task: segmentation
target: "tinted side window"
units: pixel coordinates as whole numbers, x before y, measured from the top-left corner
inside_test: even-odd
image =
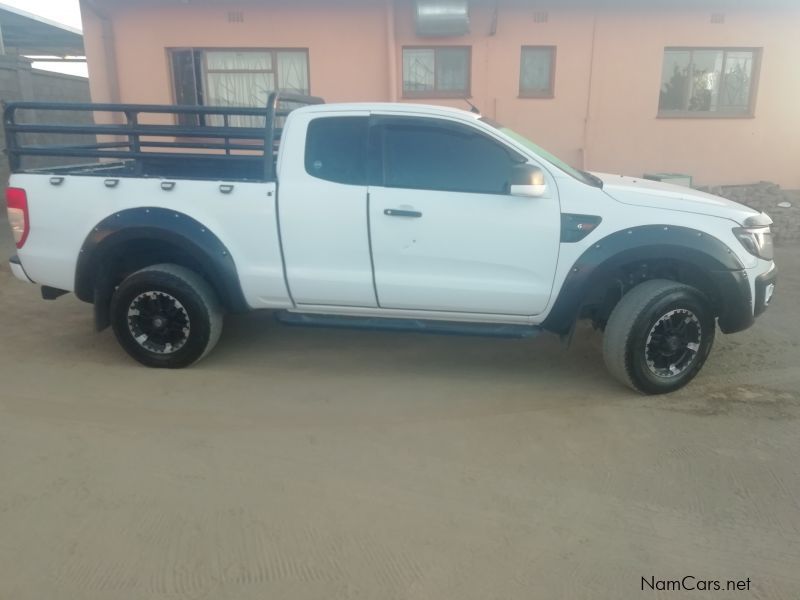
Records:
[[[366,185],[366,162],[368,117],[321,117],[313,120],[309,123],[306,140],[305,169],[312,176],[334,182],[356,185]]]
[[[468,127],[441,121],[426,122],[420,119],[394,120],[383,125],[384,186],[390,187],[478,193],[501,194],[508,193],[514,161],[510,150],[488,137]]]

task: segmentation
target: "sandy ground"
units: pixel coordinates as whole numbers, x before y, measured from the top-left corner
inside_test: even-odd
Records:
[[[42,302],[36,288],[13,281],[4,262],[0,269],[0,594],[2,600],[83,599],[502,599],[750,598],[797,598],[800,593],[800,346],[800,247],[779,248],[780,290],[772,309],[748,332],[720,338],[702,375],[687,389],[668,397],[642,398],[617,385],[603,370],[597,334],[582,328],[569,351],[552,338],[519,341],[287,328],[258,313],[229,320],[217,350],[198,367],[180,372],[151,371],[136,365],[118,348],[111,333],[93,334],[91,308],[70,297]],[[751,579],[750,592],[707,594],[641,591],[641,578],[674,579],[687,575],[720,581]],[[0,224],[0,249],[12,252],[4,222]]]

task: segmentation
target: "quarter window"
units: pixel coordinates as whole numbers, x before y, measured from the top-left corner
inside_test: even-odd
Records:
[[[555,46],[524,46],[521,51],[520,74],[520,97],[552,98],[554,94],[555,54]]]
[[[381,128],[383,149],[383,184],[387,187],[492,194],[508,194],[514,163],[524,160],[511,150],[482,133],[463,125],[430,119],[392,119],[386,121]]]
[[[470,95],[470,47],[436,47],[434,48],[403,48],[403,94],[407,97],[462,97]]]
[[[318,178],[339,183],[355,185],[367,185],[366,166],[368,117],[324,117],[312,120],[307,128],[305,163],[305,169],[311,175]]]
[[[659,100],[659,116],[752,116],[760,54],[759,49],[681,48],[667,48],[664,52]]]

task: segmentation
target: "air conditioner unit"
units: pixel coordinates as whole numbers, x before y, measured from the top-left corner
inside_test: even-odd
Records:
[[[469,0],[416,0],[416,32],[418,36],[427,37],[461,36],[469,33]]]

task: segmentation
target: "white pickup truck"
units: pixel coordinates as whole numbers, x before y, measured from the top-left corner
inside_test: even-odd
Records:
[[[4,116],[12,174],[7,194],[8,214],[18,250],[9,265],[18,279],[39,284],[47,300],[68,292],[93,305],[98,331],[110,324],[123,348],[137,361],[152,367],[186,367],[208,354],[220,336],[223,314],[266,308],[288,323],[527,337],[545,330],[569,338],[577,319],[589,319],[604,332],[604,359],[612,375],[643,393],[662,393],[681,388],[699,372],[711,349],[717,324],[727,334],[748,328],[769,303],[776,282],[769,217],[739,204],[690,189],[622,176],[588,173],[572,168],[519,134],[473,112],[411,104],[325,104],[314,98],[272,94],[266,108],[20,103],[7,105]],[[46,120],[67,111],[106,113],[105,124],[76,126]],[[46,167],[24,164],[45,157],[67,157],[72,164]],[[83,142],[57,143],[54,138],[81,135]],[[46,135],[49,144],[32,143]]]

